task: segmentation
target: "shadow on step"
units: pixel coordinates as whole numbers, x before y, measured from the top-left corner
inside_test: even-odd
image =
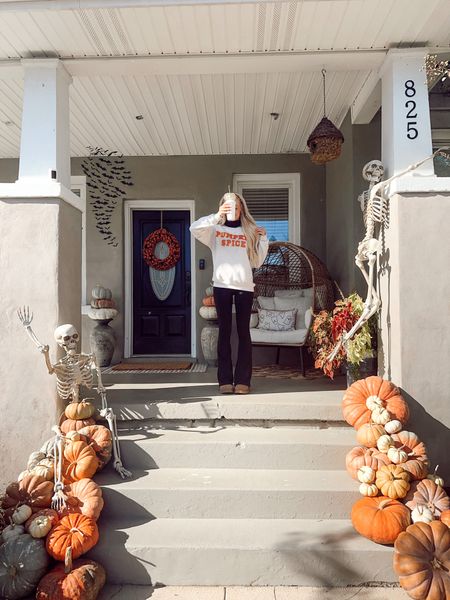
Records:
[[[127,548],[126,544],[129,537],[128,531],[133,528],[141,526],[154,520],[155,516],[137,503],[118,491],[109,488],[105,502],[105,507],[98,521],[100,537],[99,543],[88,553],[89,557],[101,563],[106,569],[108,583],[117,584],[122,583],[124,576],[127,581],[139,581],[141,586],[149,586],[153,585],[150,572],[155,565],[138,554],[140,549]],[[120,506],[120,514],[116,510],[112,515],[107,506]],[[133,600],[141,600],[140,596],[134,590]],[[149,598],[149,594],[142,596],[142,600]]]

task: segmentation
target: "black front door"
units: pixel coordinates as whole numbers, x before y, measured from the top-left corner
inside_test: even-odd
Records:
[[[189,230],[190,218],[190,211],[162,211],[137,211],[133,211],[133,355],[144,354],[191,354],[191,277],[190,234]],[[152,270],[144,260],[142,253],[144,242],[148,235],[161,227],[161,219],[164,228],[174,235],[179,242],[181,251],[180,259],[172,272]]]

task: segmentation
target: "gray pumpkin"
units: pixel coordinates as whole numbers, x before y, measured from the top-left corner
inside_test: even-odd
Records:
[[[34,538],[28,534],[23,534],[4,543],[0,548],[0,598],[7,600],[17,600],[25,597],[31,593],[36,587],[42,577],[46,573],[49,561],[49,557],[46,551],[44,541]]]

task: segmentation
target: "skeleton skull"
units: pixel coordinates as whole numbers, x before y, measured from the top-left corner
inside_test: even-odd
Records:
[[[371,182],[376,183],[380,182],[383,176],[384,172],[384,167],[380,160],[372,160],[365,164],[362,171],[363,178],[367,181]]]
[[[56,328],[54,335],[55,339],[59,346],[63,347],[67,351],[76,352],[79,340],[79,336],[78,332],[75,327],[71,324],[65,324]]]

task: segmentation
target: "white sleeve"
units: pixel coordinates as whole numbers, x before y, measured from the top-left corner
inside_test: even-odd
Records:
[[[201,218],[191,224],[190,230],[194,237],[212,249],[214,242],[215,227],[219,222],[220,218],[218,212]]]
[[[268,252],[269,241],[267,237],[268,236],[261,236],[259,240],[258,249],[258,263],[257,267],[261,266],[263,263],[265,259]]]

